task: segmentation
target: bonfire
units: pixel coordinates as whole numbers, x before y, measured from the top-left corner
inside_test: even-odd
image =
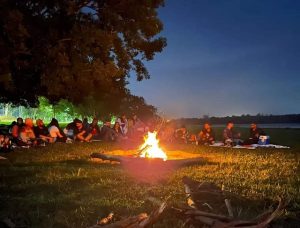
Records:
[[[159,141],[157,137],[157,132],[153,131],[155,132],[148,132],[148,133],[144,138],[144,143],[140,146],[139,151],[140,149],[140,157],[147,158],[159,158],[164,160],[165,161],[167,160],[167,156],[165,152],[159,147]]]

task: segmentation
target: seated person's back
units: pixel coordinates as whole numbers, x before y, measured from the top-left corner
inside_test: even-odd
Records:
[[[52,137],[54,142],[64,142],[66,141],[66,137],[63,133],[59,127],[58,121],[54,118],[53,118],[50,123],[48,129],[50,136],[51,137]]]

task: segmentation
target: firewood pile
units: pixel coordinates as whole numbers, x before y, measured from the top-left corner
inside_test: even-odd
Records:
[[[231,204],[231,199],[237,199],[238,197],[228,193],[212,183],[195,181],[185,176],[183,180],[188,207],[184,208],[173,208],[184,220],[184,227],[207,227],[220,228],[237,227],[260,228],[267,227],[274,220],[278,218],[283,214],[285,205],[280,198],[277,208],[274,210],[270,209],[252,219],[242,220],[235,215],[235,211]]]
[[[97,224],[89,228],[97,228],[101,227],[110,228],[138,228],[149,227],[156,223],[166,208],[168,203],[164,202],[163,202],[158,209],[155,210],[149,215],[145,213],[142,213],[136,216],[134,216],[122,219],[122,220],[111,223],[113,220],[113,213],[110,213],[107,217],[102,219],[97,222]]]
[[[114,221],[114,214],[110,214],[105,218],[99,220],[97,224],[90,228],[109,227],[109,228],[130,227],[130,228],[137,227],[150,227],[160,219],[162,219],[163,212],[167,210],[171,212],[169,214],[173,215],[182,220],[182,227],[200,227],[223,228],[236,227],[259,228],[268,227],[270,223],[281,216],[284,212],[284,202],[280,199],[276,209],[268,209],[254,218],[245,220],[237,217],[235,208],[231,205],[231,200],[237,199],[238,197],[228,193],[214,184],[207,182],[199,182],[183,176],[183,182],[187,201],[187,205],[176,207],[169,205],[166,199],[165,203],[158,200],[152,199],[152,202],[160,205],[158,209],[155,210],[149,215],[142,213],[136,216],[125,218],[118,221]]]

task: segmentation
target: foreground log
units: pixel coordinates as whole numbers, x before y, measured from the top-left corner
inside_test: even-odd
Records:
[[[110,228],[144,228],[152,226],[153,224],[157,222],[161,215],[167,207],[167,203],[163,202],[158,209],[154,210],[149,216],[146,213],[142,213],[136,216],[129,217],[113,223],[109,224],[107,224],[107,217],[103,219],[101,219],[102,223],[98,223],[98,224],[91,227],[89,228],[97,228],[101,227]],[[110,222],[113,220],[109,220]]]
[[[284,203],[280,198],[277,208],[273,211],[270,210],[265,212],[253,219],[247,220],[241,220],[233,217],[233,210],[229,199],[226,198],[226,192],[225,192],[212,183],[204,182],[198,182],[191,179],[187,177],[183,177],[183,182],[185,187],[185,191],[187,198],[188,209],[181,209],[175,208],[177,212],[179,212],[185,221],[184,225],[187,226],[187,225],[195,227],[206,226],[216,228],[238,227],[259,228],[267,227],[272,221],[278,218],[283,214],[284,208]],[[213,212],[208,212],[200,209],[206,204],[210,205],[214,205],[215,209],[223,208],[227,209],[229,216],[224,215]],[[208,209],[213,210],[214,208],[211,206]],[[218,204],[220,208],[216,208]]]
[[[184,185],[188,207],[178,208],[170,207],[177,212],[177,218],[182,218],[184,226],[193,227],[201,227],[224,228],[235,227],[262,228],[267,227],[270,223],[278,218],[283,214],[285,205],[281,198],[276,209],[266,211],[254,218],[241,219],[233,213],[238,211],[234,210],[234,206],[238,206],[237,202],[243,202],[244,199],[229,192],[224,191],[224,187],[220,188],[216,184],[208,182],[199,182],[184,176],[182,180]],[[190,165],[199,164],[206,162],[204,158],[199,158],[176,160],[149,159],[132,156],[112,156],[101,153],[92,153],[91,158],[98,158],[104,161],[117,162],[127,171],[139,181],[150,182],[161,180],[165,178],[179,168]],[[131,217],[129,217],[113,223],[110,217],[104,218],[102,224],[97,224],[94,228],[102,226],[109,227],[148,227],[154,224],[161,216],[166,207],[166,203],[161,203],[159,208],[148,215],[144,213]]]

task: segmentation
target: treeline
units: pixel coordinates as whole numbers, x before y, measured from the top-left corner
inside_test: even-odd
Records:
[[[108,117],[115,117],[121,115],[123,113],[130,117],[133,113],[137,115],[144,121],[154,118],[158,118],[157,109],[153,106],[147,104],[144,98],[132,95],[123,98],[123,103],[116,109],[111,108],[107,107],[101,107],[96,101],[91,99],[90,103],[75,105],[70,102],[66,100],[61,100],[55,104],[51,104],[47,98],[43,97],[38,97],[38,105],[34,107],[16,106],[10,103],[0,103],[0,121],[9,122],[16,119],[17,117],[37,119],[39,118],[47,122],[49,122],[53,117],[58,119],[61,122],[68,122],[72,121],[75,117],[84,119],[82,118],[86,117],[92,119],[94,116],[102,120]]]
[[[229,121],[233,121],[236,124],[249,124],[254,122],[259,124],[263,124],[284,123],[300,123],[300,114],[275,115],[266,115],[258,114],[256,115],[246,115],[238,116],[216,117],[211,117],[205,116],[202,118],[182,118],[174,120],[174,122],[182,124],[189,125],[203,124],[204,122],[208,122],[212,124],[225,124]]]

